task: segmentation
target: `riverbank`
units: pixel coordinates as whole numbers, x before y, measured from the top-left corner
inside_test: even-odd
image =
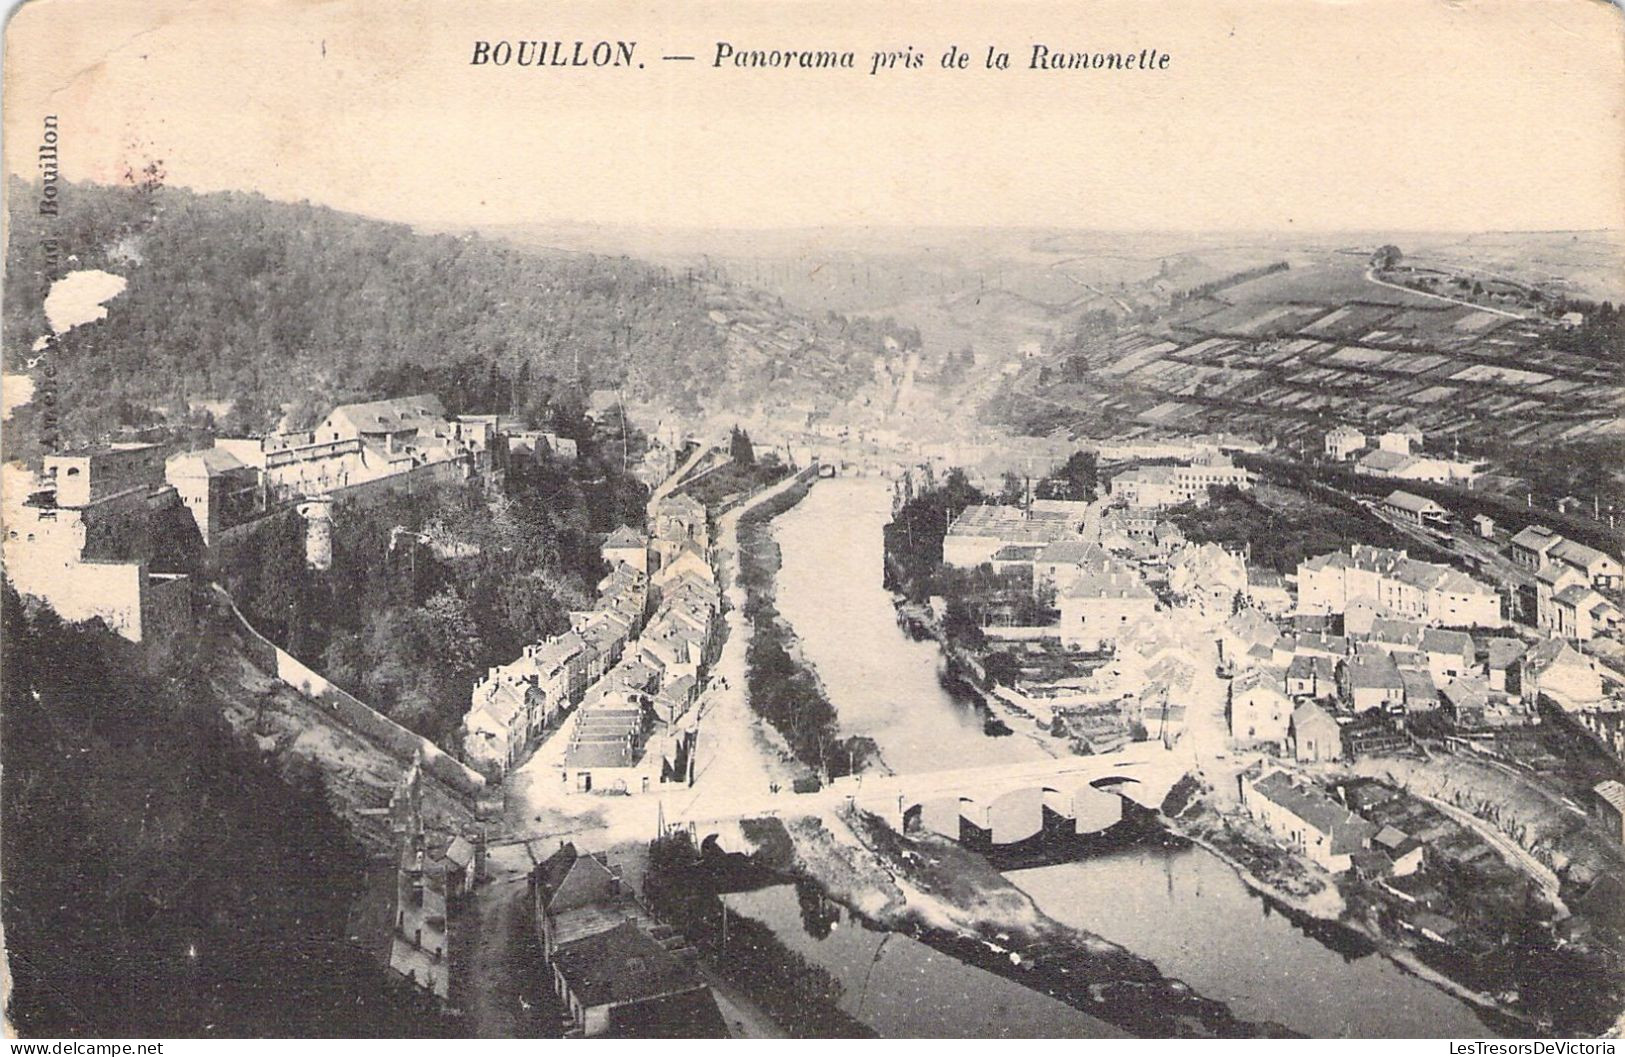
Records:
[[[767,842],[775,859],[766,864],[782,875],[808,880],[869,925],[905,935],[955,959],[1040,992],[1139,1037],[1288,1037],[1293,1034],[1281,1025],[1242,1021],[1221,1003],[1203,997],[1181,981],[1164,977],[1150,961],[1092,934],[1054,921],[983,857],[948,840],[930,835],[901,835],[859,812],[847,810],[834,817],[763,823],[779,827],[787,839]]]
[[[820,783],[874,766],[886,770],[874,741],[863,737],[842,737],[839,717],[814,666],[803,657],[797,633],[776,607],[776,582],[783,556],[771,530],[774,519],[798,505],[808,494],[814,481],[804,478],[740,516],[737,525],[737,579],[745,594],[743,615],[750,628],[745,660],[745,677],[750,707],[777,730],[810,778]]]
[[[1336,885],[1315,876],[1315,872],[1291,856],[1281,854],[1272,843],[1251,840],[1234,830],[1221,814],[1205,809],[1199,793],[1165,819],[1170,831],[1196,844],[1224,862],[1247,888],[1310,934],[1336,949],[1354,943],[1367,947],[1407,973],[1472,1006],[1486,1025],[1502,1036],[1522,1037],[1548,1029],[1490,996],[1463,985],[1422,961],[1418,956],[1373,925],[1352,914]]]
[[[798,653],[814,670],[827,698],[835,705],[841,734],[872,739],[887,770],[906,774],[984,764],[1021,763],[1052,757],[1039,739],[1008,735],[1002,722],[950,674],[942,652],[935,643],[909,634],[899,623],[895,596],[884,586],[883,545],[892,509],[890,491],[879,478],[820,480],[800,503],[773,520],[771,530],[779,555],[774,606],[795,636]]]

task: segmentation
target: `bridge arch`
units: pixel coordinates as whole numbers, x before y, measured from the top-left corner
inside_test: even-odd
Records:
[[[903,814],[905,821],[912,815],[917,818],[918,829],[948,837],[956,841],[963,838],[963,823],[967,822],[983,830],[988,829],[987,806],[973,797],[950,795],[923,800],[904,807]]]
[[[1009,790],[996,798],[989,805],[989,840],[996,845],[1016,843],[1039,835],[1044,829],[1044,810],[1049,802],[1051,793],[1062,806],[1060,813],[1066,816],[1070,813],[1066,803],[1070,798],[1056,790],[1049,790],[1041,786],[1031,786]]]

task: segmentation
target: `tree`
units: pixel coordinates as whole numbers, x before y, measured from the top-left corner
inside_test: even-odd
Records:
[[[1371,259],[1371,266],[1378,271],[1390,270],[1398,266],[1403,256],[1401,250],[1393,244],[1385,244],[1374,253]]]
[[[736,464],[748,467],[754,465],[755,457],[753,445],[747,433],[736,425],[732,430],[729,449],[731,458]]]
[[[1098,479],[1098,467],[1096,454],[1091,451],[1080,450],[1072,454],[1065,463],[1053,469],[1045,483],[1044,498],[1077,501],[1092,501],[1097,497]]]

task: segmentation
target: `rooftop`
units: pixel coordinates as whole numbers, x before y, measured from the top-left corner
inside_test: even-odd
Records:
[[[1446,509],[1433,500],[1400,490],[1396,490],[1388,495],[1383,502],[1387,505],[1418,514],[1435,513],[1444,513]]]
[[[420,394],[400,398],[336,406],[327,418],[345,420],[361,433],[396,432],[427,427],[446,421],[447,415],[439,398],[432,394]]]
[[[704,988],[703,981],[692,967],[667,950],[634,923],[627,921],[612,929],[562,946],[554,952],[553,965],[564,978],[573,996],[585,1007],[632,1003]]]
[[[1615,808],[1625,814],[1625,785],[1618,781],[1609,779],[1599,783],[1593,787],[1593,793]]]
[[[1404,689],[1400,671],[1392,658],[1384,654],[1368,654],[1355,656],[1347,662],[1348,679],[1351,686],[1363,688],[1394,689]]]
[[[1523,529],[1513,536],[1511,540],[1512,545],[1537,550],[1543,551],[1561,541],[1563,538],[1545,526],[1533,525]]]
[[[1318,831],[1331,838],[1331,854],[1346,854],[1360,849],[1376,830],[1375,826],[1312,787],[1295,784],[1286,772],[1274,770],[1251,784],[1258,794],[1281,806]]]
[[[641,548],[646,546],[647,540],[628,526],[622,525],[609,535],[605,540],[602,546],[607,549],[616,548]]]
[[[1102,564],[1084,567],[1078,576],[1063,592],[1063,597],[1077,599],[1132,599],[1144,601],[1155,601],[1155,595],[1132,569],[1115,562]]]

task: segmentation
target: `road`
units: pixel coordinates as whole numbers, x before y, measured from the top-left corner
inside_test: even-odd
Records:
[[[1550,869],[1491,824],[1464,810],[1439,799],[1411,790],[1411,793],[1444,813],[1459,824],[1469,827],[1493,847],[1512,865],[1522,870],[1538,883],[1551,904],[1567,911],[1559,897],[1560,881]]]
[[[744,615],[744,589],[727,571],[737,567],[739,517],[794,486],[793,476],[759,493],[719,518],[714,546],[719,569],[724,570],[727,635],[722,650],[692,714],[699,727],[694,784],[643,795],[605,796],[574,794],[559,780],[559,770],[576,716],[572,716],[505,781],[506,815],[511,834],[519,841],[536,840],[539,853],[542,841],[556,847],[559,839],[589,840],[598,848],[628,841],[646,841],[654,837],[660,812],[698,815],[725,816],[740,797],[765,796],[773,783],[788,787],[797,772],[783,738],[750,709],[746,694],[746,656],[752,631]]]
[[[651,495],[647,505],[651,507],[675,489],[700,461],[714,450],[714,446],[705,442],[700,442],[693,453],[676,468],[670,476],[657,487]]]
[[[1158,741],[1134,742],[1115,752],[1096,756],[1071,756],[986,767],[892,775],[873,774],[839,778],[815,793],[798,794],[746,788],[690,806],[668,806],[666,816],[669,823],[721,821],[755,817],[792,817],[833,813],[850,802],[878,809],[960,797],[984,806],[1008,792],[1044,786],[1064,791],[1099,779],[1119,777],[1134,780],[1121,791],[1144,806],[1155,808],[1190,765],[1187,753],[1168,750]]]
[[[526,882],[527,872],[503,871],[476,890],[469,913],[478,923],[471,935],[472,949],[465,978],[456,983],[465,1000],[472,1035],[482,1038],[540,1038],[551,1025],[546,1023],[547,1015],[556,1011],[545,986],[545,977],[532,962],[541,957],[532,930]]]
[[[1522,320],[1528,318],[1524,315],[1446,296],[1417,290],[1376,278],[1374,269],[1367,268],[1364,276],[1366,280],[1379,286],[1417,296],[1442,301],[1509,318]]]

